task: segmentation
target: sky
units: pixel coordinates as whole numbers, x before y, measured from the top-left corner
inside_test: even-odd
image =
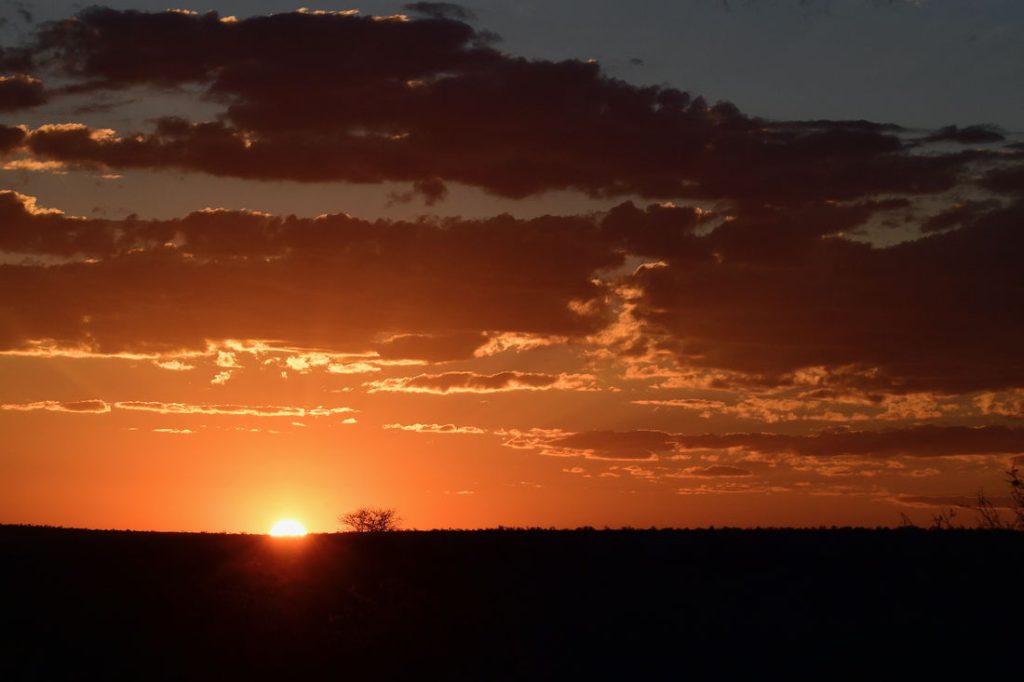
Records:
[[[264,532],[279,518],[297,518],[314,531],[338,530],[337,516],[363,505],[395,507],[407,528],[893,525],[971,503],[982,489],[998,506],[1006,503],[1005,470],[1024,461],[1024,268],[1024,11],[1019,2],[760,0],[641,2],[364,3],[355,8],[301,8],[278,2],[225,2],[167,11],[165,3],[0,3],[0,503],[0,522],[163,530]]]

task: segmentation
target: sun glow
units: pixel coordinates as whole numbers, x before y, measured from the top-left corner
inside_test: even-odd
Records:
[[[307,531],[304,525],[298,521],[293,519],[284,519],[276,522],[271,528],[269,532],[271,536],[280,537],[300,537],[306,535]]]

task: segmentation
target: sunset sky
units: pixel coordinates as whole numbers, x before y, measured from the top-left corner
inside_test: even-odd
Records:
[[[902,513],[924,522],[941,508],[970,502],[981,488],[1001,505],[1006,469],[1024,458],[1024,7],[1018,0],[737,0],[390,2],[306,9],[271,1],[194,3],[191,10],[165,10],[168,1],[113,2],[91,10],[61,1],[0,3],[0,522],[107,528],[265,532],[278,518],[298,518],[312,531],[335,531],[337,515],[363,505],[395,506],[406,527],[896,525]]]

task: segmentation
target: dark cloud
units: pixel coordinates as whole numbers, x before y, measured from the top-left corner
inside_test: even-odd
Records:
[[[1006,199],[1023,192],[1022,167],[1013,153],[977,150],[927,154],[897,126],[861,121],[765,121],[671,88],[639,87],[609,77],[589,61],[530,61],[499,52],[452,7],[417,2],[422,19],[364,17],[341,13],[297,12],[227,21],[215,14],[147,13],[94,8],[42,28],[26,51],[3,54],[55,71],[79,93],[187,85],[225,106],[222,116],[204,123],[166,116],[141,133],[120,135],[75,124],[0,129],[0,153],[20,152],[64,164],[116,168],[178,168],[252,179],[402,181],[429,204],[442,200],[451,181],[514,197],[567,187],[602,196],[626,193],[699,200],[713,211],[664,203],[641,207],[627,202],[599,216],[371,223],[338,215],[309,220],[236,211],[204,211],[176,220],[79,220],[39,210],[24,197],[0,193],[0,250],[77,261],[45,268],[35,265],[3,266],[0,276],[11,295],[3,301],[0,342],[11,348],[37,338],[114,348],[194,346],[218,338],[257,338],[331,349],[376,350],[384,356],[439,361],[470,357],[492,333],[511,332],[582,340],[611,323],[612,291],[626,284],[633,335],[615,350],[627,360],[649,354],[670,355],[688,369],[724,370],[767,384],[800,383],[799,371],[812,369],[816,388],[957,393],[1024,386],[1024,319],[1011,313],[1024,295],[1020,254],[1024,204]],[[883,248],[859,239],[866,227],[896,215],[914,239]],[[931,140],[975,140],[998,131],[979,126],[940,130]],[[595,283],[633,256],[650,260],[630,277]],[[946,197],[980,189],[1007,196],[952,202]],[[41,296],[54,303],[44,308],[27,303]],[[929,218],[915,216],[927,202]]]
[[[22,128],[0,124],[0,155],[4,155],[18,148],[23,144],[26,134]]]
[[[384,359],[398,358],[417,359],[433,362],[470,358],[475,351],[486,343],[487,337],[481,332],[457,332],[452,334],[436,335],[412,334],[398,335],[380,343],[374,344],[373,349]]]
[[[448,189],[444,182],[437,178],[429,178],[422,180],[418,180],[413,183],[412,190],[407,192],[395,192],[390,195],[392,205],[393,204],[410,202],[417,198],[421,198],[427,206],[433,206],[443,200],[448,194]]]
[[[666,267],[640,269],[631,281],[642,292],[635,314],[660,349],[671,351],[683,364],[748,373],[769,382],[787,382],[800,368],[819,367],[828,370],[815,381],[858,386],[862,389],[964,391],[1024,385],[1024,369],[1018,349],[1024,345],[1024,317],[1010,314],[1024,298],[1024,274],[1016,257],[1024,247],[1024,204],[983,212],[962,228],[883,248],[838,237],[871,213],[865,206],[808,205],[795,210],[765,209],[743,212],[702,238],[679,238],[680,247],[662,255]]]
[[[613,459],[648,459],[660,454],[691,450],[733,450],[764,455],[787,455],[803,457],[858,457],[865,458],[919,457],[923,458],[965,455],[998,455],[1024,453],[1024,429],[999,426],[970,427],[962,426],[918,426],[907,428],[875,431],[861,430],[827,430],[815,434],[745,433],[684,434],[642,430],[620,431],[600,430],[561,435],[538,434],[533,437],[530,446],[550,454],[595,456]],[[682,473],[691,476],[715,477],[746,476],[752,472],[734,465],[711,464],[686,468]]]
[[[593,377],[588,375],[554,374],[530,372],[508,371],[491,374],[484,374],[468,372],[450,372],[439,374],[424,374],[408,377],[401,377],[372,381],[365,384],[371,392],[397,392],[438,394],[461,393],[491,393],[513,391],[572,390],[589,390],[594,386]]]
[[[698,250],[700,241],[694,235],[694,230],[703,222],[711,218],[714,214],[693,207],[655,204],[642,209],[631,202],[626,202],[613,208],[604,216],[601,224],[606,236],[613,242],[618,242],[633,253],[661,257]]]
[[[211,123],[164,119],[152,130],[112,137],[68,128],[37,130],[28,147],[42,158],[117,168],[178,168],[228,176],[306,181],[408,182],[431,203],[443,198],[445,183],[459,182],[513,198],[556,189],[574,189],[601,196],[633,193],[651,197],[704,197],[778,202],[854,199],[875,193],[937,192],[954,186],[973,154],[913,156],[892,127],[858,121],[768,122],[749,117],[727,103],[712,104],[672,88],[635,86],[606,76],[595,63],[579,61],[532,61],[504,54],[487,45],[487,36],[460,20],[465,15],[443,3],[415,3],[429,18],[407,21],[331,13],[296,12],[224,22],[216,14],[148,13],[94,8],[41,29],[28,52],[39,66],[49,66],[78,81],[79,91],[199,83],[210,97],[227,103],[223,117]]]
[[[72,345],[91,343],[118,350],[146,347],[204,347],[204,339],[246,338],[275,340],[301,347],[377,352],[386,359],[403,358],[438,362],[472,357],[495,334],[506,332],[583,340],[613,322],[609,285],[593,279],[597,272],[623,265],[629,253],[657,261],[623,278],[631,291],[635,335],[617,350],[625,360],[653,351],[670,354],[691,369],[727,370],[764,385],[806,385],[807,390],[957,393],[1024,386],[1019,350],[1024,344],[1024,319],[1008,314],[1024,296],[1024,276],[1015,256],[1022,251],[1024,203],[997,208],[979,204],[957,214],[960,227],[882,249],[844,237],[878,213],[903,206],[901,202],[810,203],[788,208],[743,206],[723,217],[687,207],[621,205],[602,215],[518,220],[505,215],[485,220],[363,221],[341,215],[299,220],[243,211],[205,210],[171,221],[68,218],[14,192],[0,192],[0,251],[72,259],[64,265],[4,265],[3,345],[11,349],[34,339],[57,339]]]
[[[581,455],[586,454],[593,457],[611,459],[649,459],[659,453],[670,451],[674,448],[671,434],[655,431],[611,431],[603,430],[577,433],[555,438],[544,443],[547,448],[557,451],[574,451]]]
[[[685,475],[692,477],[744,477],[752,475],[752,471],[738,467],[727,465],[710,465],[703,467],[696,467],[685,470]]]
[[[1024,196],[1024,164],[1003,166],[989,171],[982,177],[980,185],[991,191],[1011,195]]]
[[[481,221],[452,219],[434,222],[367,222],[336,214],[315,219],[281,218],[243,211],[203,211],[172,221],[74,219],[37,207],[33,198],[0,191],[0,251],[74,259],[62,265],[0,265],[0,348],[20,348],[32,339],[53,339],[70,346],[91,345],[110,351],[146,348],[205,347],[205,339],[245,338],[275,340],[303,347],[378,351],[386,356],[438,360],[469,356],[486,341],[482,332],[512,332],[579,337],[597,331],[606,321],[600,316],[582,316],[569,308],[572,301],[593,299],[603,292],[591,279],[594,270],[620,264],[623,258],[602,244],[598,226],[576,218],[542,218],[524,221],[505,216]]]
[[[48,95],[41,81],[25,75],[15,75],[11,76],[0,76],[0,112],[5,112],[29,108],[41,105],[48,101]]]
[[[941,231],[962,226],[971,223],[988,212],[1000,207],[999,202],[992,200],[985,201],[966,201],[955,204],[923,222],[920,229],[924,233]]]
[[[676,435],[673,440],[681,447],[687,449],[721,449],[734,448],[763,454],[825,457],[848,456],[877,457],[938,457],[962,455],[1016,454],[1024,452],[1024,429],[999,426],[972,427],[962,426],[927,426],[877,431],[832,430],[810,435],[789,435],[773,433],[744,433],[693,435]]]
[[[0,251],[28,254],[42,254],[64,256],[79,253],[91,255],[101,254],[112,255],[115,244],[114,226],[106,223],[80,222],[67,219],[58,211],[38,207],[35,198],[3,189],[0,193]]]
[[[714,433],[692,434],[640,430],[624,431],[603,430],[564,434],[540,431],[523,435],[506,444],[538,450],[549,455],[631,460],[653,459],[660,455],[690,451],[734,451],[741,455],[782,456],[828,458],[886,459],[903,457],[914,458],[935,458],[960,456],[1009,455],[1024,453],[1024,429],[1001,426],[915,426],[906,428],[872,431],[833,429],[810,434],[754,433]],[[677,475],[701,477],[738,477],[752,475],[752,471],[733,464],[702,464],[681,469]]]
[[[941,141],[965,144],[980,144],[1000,142],[1006,139],[1004,134],[995,126],[983,125],[966,126],[961,128],[951,125],[942,128],[926,137],[926,141],[937,142]]]
[[[423,197],[426,204],[431,206],[445,198],[448,194],[448,190],[445,184],[439,178],[428,178],[414,182],[413,187],[414,191]]]

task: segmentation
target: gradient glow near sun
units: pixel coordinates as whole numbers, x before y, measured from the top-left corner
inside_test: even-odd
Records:
[[[298,521],[293,519],[282,519],[273,524],[269,532],[270,535],[276,537],[299,537],[307,535],[307,531],[304,525]]]

